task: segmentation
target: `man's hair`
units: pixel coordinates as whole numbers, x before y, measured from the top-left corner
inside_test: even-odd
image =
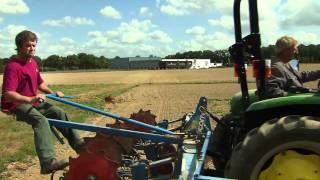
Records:
[[[22,47],[25,42],[32,41],[36,41],[37,43],[38,39],[35,33],[32,32],[27,30],[25,30],[21,32],[16,35],[15,42],[17,48],[15,49],[17,50]]]
[[[283,51],[295,46],[298,44],[298,41],[291,37],[287,36],[284,36],[280,37],[277,41],[275,45],[275,51],[276,55],[278,55],[283,52]]]

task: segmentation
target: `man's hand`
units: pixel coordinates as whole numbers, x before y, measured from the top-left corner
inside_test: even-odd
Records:
[[[47,100],[46,99],[46,95],[42,94],[38,94],[37,96],[31,97],[30,98],[30,103],[39,102]]]
[[[56,96],[57,96],[61,98],[64,97],[64,93],[60,91],[57,91],[55,92]]]

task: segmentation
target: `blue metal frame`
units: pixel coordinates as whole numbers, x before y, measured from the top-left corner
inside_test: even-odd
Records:
[[[183,143],[181,139],[176,137],[166,135],[166,136],[158,134],[141,132],[128,130],[124,129],[120,129],[105,127],[98,126],[82,123],[72,122],[53,119],[48,119],[50,125],[53,126],[67,128],[75,129],[94,132],[104,133],[104,134],[120,136],[127,137],[136,138],[146,140],[150,140],[154,142],[163,142],[177,144]]]
[[[217,177],[205,176],[197,176],[199,177],[195,177],[194,180],[233,180],[235,179],[230,179]]]
[[[195,177],[199,176],[203,167],[206,155],[206,154],[210,140],[212,131],[208,129],[207,134],[206,132],[206,137],[202,146],[202,148],[199,156],[198,163],[199,164],[196,169],[194,173],[194,177]]]
[[[198,124],[198,120],[199,120],[201,113],[202,115],[201,109],[202,107],[206,108],[207,106],[207,101],[206,97],[200,97],[199,102],[196,108],[194,113],[192,115],[190,119],[186,122],[185,129],[192,130],[192,129],[196,129]]]
[[[192,179],[196,176],[194,175],[199,175],[202,168],[203,162],[207,148],[208,143],[207,139],[209,139],[211,135],[211,130],[207,129],[204,130],[208,131],[206,133],[206,140],[200,152],[197,143],[197,139],[195,138],[191,138],[187,139],[184,141],[182,146],[183,152],[181,168],[181,172],[179,178],[181,180],[186,178],[188,179]],[[200,120],[203,119],[201,117],[202,111],[201,113],[201,108],[207,108],[207,100],[205,97],[201,97],[195,111],[192,115],[186,126],[186,130],[190,131],[190,133],[196,137]],[[207,117],[203,120],[207,121],[209,120]]]
[[[55,94],[47,94],[46,96],[50,99],[66,104],[77,107],[81,109],[87,110],[90,111],[106,116],[111,117],[118,120],[122,120],[122,121],[138,125],[145,128],[150,129],[162,134],[167,134],[174,135],[175,133],[165,129],[155,126],[141,122],[131,119],[119,116],[119,115],[114,114],[100,110],[96,108],[91,107],[78,103],[66,100],[56,96]]]
[[[186,120],[185,127],[190,137],[186,139],[172,132],[162,128],[137,121],[132,119],[126,118],[94,108],[60,98],[53,94],[49,94],[46,96],[50,99],[70,105],[77,107],[81,109],[87,110],[110,117],[130,123],[132,123],[158,132],[163,134],[148,133],[129,130],[97,126],[84,123],[79,123],[52,119],[48,119],[50,125],[52,126],[68,128],[81,130],[102,133],[112,135],[146,140],[150,140],[153,142],[160,142],[177,144],[180,150],[175,162],[174,175],[180,175],[178,179],[183,179],[185,176],[187,179],[206,180],[217,180],[228,179],[205,176],[200,175],[204,162],[208,146],[210,142],[211,134],[211,124],[208,116],[202,116],[201,108],[207,108],[207,100],[205,97],[201,97],[195,111],[190,118]],[[191,138],[197,136],[200,119],[204,121],[204,128],[202,133],[205,133],[205,137],[201,149],[198,148],[196,143],[192,143],[197,139]],[[145,164],[140,162],[140,163],[134,165],[133,179],[147,178],[144,170],[145,168]],[[160,160],[154,163],[159,164],[167,162],[169,160]],[[71,98],[71,96],[67,96],[66,98]],[[184,176],[180,174],[184,172]]]

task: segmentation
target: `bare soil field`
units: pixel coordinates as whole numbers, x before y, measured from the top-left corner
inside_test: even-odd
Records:
[[[161,83],[188,83],[211,82],[217,81],[221,82],[226,81],[232,81],[236,79],[233,76],[233,68],[217,68],[215,69],[187,70],[186,69],[176,70],[144,70],[122,71],[86,72],[67,72],[51,73],[53,72],[45,73],[47,72],[41,74],[47,84],[129,84],[143,84],[150,83],[148,84]],[[0,78],[2,81],[2,74]]]
[[[92,72],[88,73],[46,73],[42,75],[48,84],[93,84],[108,83],[112,84],[123,83],[141,84],[130,91],[115,98],[115,104],[107,103],[102,107],[106,111],[118,114],[124,117],[129,117],[131,113],[136,112],[140,109],[149,110],[157,116],[157,120],[167,119],[172,120],[180,118],[186,113],[194,111],[200,96],[206,96],[209,101],[209,111],[221,115],[226,113],[230,110],[228,104],[231,96],[240,90],[239,84],[230,82],[235,81],[232,68],[217,68],[219,69],[196,70],[181,70],[129,71]],[[39,172],[39,164],[36,157],[31,157],[26,163],[16,162],[9,164],[6,172],[0,174],[0,179],[14,179],[35,180],[50,179],[50,175],[42,176]],[[57,153],[59,158],[77,157],[68,145],[61,145],[57,143],[56,146]],[[87,120],[87,123],[101,125],[111,122],[110,118],[99,116]],[[81,136],[92,136],[93,133],[81,132]],[[250,83],[249,87],[254,89],[254,83]],[[307,67],[315,70],[319,66]]]
[[[233,68],[210,68],[212,69],[207,69],[191,70],[187,69],[173,70],[145,70],[123,71],[116,71],[94,72],[69,72],[51,73],[42,73],[42,75],[45,80],[47,84],[143,84],[150,83],[148,84],[161,83],[204,83],[221,82],[225,82],[236,81],[236,79],[233,75]],[[301,64],[301,70],[313,70],[320,69],[320,64]],[[248,71],[248,80],[253,82],[252,73],[252,67],[249,66]],[[3,77],[0,75],[1,82]]]

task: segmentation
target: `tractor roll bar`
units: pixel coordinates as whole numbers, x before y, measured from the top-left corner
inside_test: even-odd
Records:
[[[256,79],[257,87],[259,98],[259,99],[263,99],[264,98],[265,90],[265,70],[266,72],[265,64],[265,60],[262,60],[261,55],[261,47],[260,49],[261,43],[261,39],[259,31],[259,21],[257,5],[257,0],[249,0],[249,4],[250,24],[250,29],[252,38],[251,43],[251,48],[250,52],[253,56],[253,59],[258,61],[258,69],[259,69],[257,78]]]
[[[249,98],[247,82],[246,75],[246,71],[244,63],[244,53],[245,47],[243,42],[242,39],[241,25],[240,6],[241,0],[235,0],[234,3],[233,9],[234,15],[234,20],[235,40],[235,44],[230,47],[229,50],[231,56],[234,60],[236,64],[236,69],[234,69],[238,72],[242,95],[243,108],[246,109],[249,105]]]
[[[234,0],[234,5],[233,10],[234,14],[235,44],[230,47],[229,49],[231,56],[234,60],[236,64],[236,71],[238,72],[242,95],[243,104],[244,110],[248,107],[250,103],[247,83],[246,72],[244,63],[245,59],[244,54],[245,51],[252,55],[251,60],[256,60],[258,64],[259,72],[256,78],[256,82],[258,93],[259,99],[263,99],[265,90],[265,61],[261,59],[261,52],[260,48],[261,44],[261,40],[259,32],[258,12],[257,7],[257,0],[248,0],[249,4],[250,24],[250,34],[242,39],[241,23],[240,8],[241,0]]]

